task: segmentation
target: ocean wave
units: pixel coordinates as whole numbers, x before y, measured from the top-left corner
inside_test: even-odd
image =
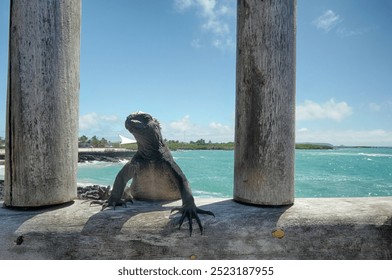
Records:
[[[297,151],[297,156],[306,156],[308,155],[320,157],[318,156],[340,157],[341,156],[355,157],[359,156],[376,157],[387,157],[392,158],[392,154],[378,153],[361,153],[349,152],[329,151],[323,152],[317,151],[306,151],[302,153],[298,153]]]
[[[359,153],[357,154],[361,156],[374,157],[387,157],[392,158],[392,154],[381,154],[373,153],[375,154],[369,153]]]
[[[100,161],[96,161],[98,160],[90,161],[80,162],[77,164],[82,166],[85,165],[117,165],[121,163],[122,164],[126,163],[130,160],[128,159],[119,159],[119,161],[118,162]]]
[[[78,181],[77,183],[77,187],[82,187],[93,186],[95,185],[107,187],[108,185],[112,185],[110,184],[103,184],[102,182],[100,183],[95,182],[91,181]]]
[[[98,185],[97,184],[89,182],[77,182],[77,187],[85,187],[94,185]]]
[[[193,193],[195,197],[203,198],[207,198],[224,197],[229,197],[226,195],[221,193],[215,192],[211,192],[199,190],[192,190]]]
[[[306,155],[314,156],[318,156],[316,157],[323,156],[357,156],[357,154],[353,153],[346,152],[332,151],[334,150],[323,152],[325,151],[313,150],[309,150],[311,151],[303,150],[305,151],[301,151],[297,152],[297,155],[300,156],[308,156]]]
[[[4,165],[0,165],[0,179],[3,180],[4,180],[5,172],[5,166]]]
[[[97,165],[108,164],[107,162],[97,161],[86,161],[84,162],[79,162],[78,165],[81,166],[90,166]]]

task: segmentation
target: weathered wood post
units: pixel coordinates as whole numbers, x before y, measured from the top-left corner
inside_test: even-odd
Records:
[[[32,207],[57,204],[71,201],[76,195],[78,116],[79,92],[80,32],[81,0],[11,0],[9,52],[9,64],[7,98],[6,149],[5,174],[5,194],[4,201],[6,206],[25,207]]]
[[[295,64],[296,18],[296,0],[267,1],[255,0],[238,0],[237,23],[237,50],[235,152],[234,199],[240,202],[262,205],[287,205],[294,203],[294,168],[295,146]]]

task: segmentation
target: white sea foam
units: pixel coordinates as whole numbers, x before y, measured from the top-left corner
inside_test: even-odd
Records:
[[[77,164],[80,166],[86,166],[101,165],[105,163],[101,161],[84,161],[86,162],[81,162]]]
[[[373,153],[375,154],[369,153],[359,153],[357,154],[361,156],[374,157],[388,157],[392,158],[392,154],[383,154]]]
[[[193,191],[193,192],[196,197],[204,198],[217,197],[225,197],[225,195],[221,193],[215,192],[210,192],[198,190],[197,190]]]
[[[122,166],[129,161],[125,160],[121,160],[118,162],[109,162],[97,161],[93,161],[78,163],[78,167],[83,169],[84,168],[90,168],[99,169],[111,167],[118,166]]]
[[[305,151],[305,153],[306,153],[313,156],[349,156],[353,157],[358,156],[379,157],[388,157],[392,158],[392,154],[374,153],[358,153],[342,152],[338,150],[336,151],[320,151],[316,150],[314,151]]]
[[[89,186],[96,185],[96,184],[88,182],[77,182],[77,187],[84,187]]]
[[[0,165],[0,179],[3,180],[4,180],[5,172],[5,166],[4,165]]]

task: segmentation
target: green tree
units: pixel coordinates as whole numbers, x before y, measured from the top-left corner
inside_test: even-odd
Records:
[[[108,141],[104,138],[100,138],[102,139],[100,140],[98,146],[102,148],[107,146],[108,145]]]
[[[99,142],[100,142],[97,137],[97,136],[94,135],[91,139],[90,142],[91,140],[91,146],[95,148],[99,146]]]
[[[79,142],[84,143],[86,143],[88,140],[88,136],[87,138],[84,134],[83,136],[79,137]]]
[[[200,139],[196,141],[196,144],[199,145],[205,145],[206,143],[204,139]]]

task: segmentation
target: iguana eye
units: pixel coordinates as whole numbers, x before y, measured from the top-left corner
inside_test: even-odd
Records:
[[[147,124],[149,122],[152,120],[151,116],[150,116],[146,114],[139,114],[135,116],[135,120],[136,119]]]

